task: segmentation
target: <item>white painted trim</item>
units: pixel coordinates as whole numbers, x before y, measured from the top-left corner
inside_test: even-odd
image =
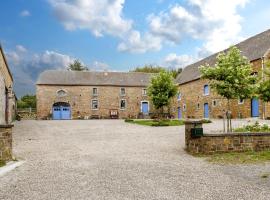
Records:
[[[98,99],[92,99],[91,102],[91,110],[99,110],[99,103]],[[93,108],[93,101],[97,101],[98,108],[97,109]]]
[[[127,106],[127,100],[125,99],[120,99],[119,105],[119,109],[122,110],[126,110]],[[121,108],[121,101],[124,100],[125,102],[125,108]]]
[[[126,96],[126,88],[125,87],[121,87],[120,90],[120,96]],[[121,92],[122,89],[124,89],[125,93],[123,95]]]
[[[147,93],[147,88],[143,88],[142,91],[142,96],[148,96]],[[144,94],[144,90],[146,90],[146,94]]]
[[[92,90],[92,95],[94,96],[98,96],[98,95],[99,91],[98,93],[98,88],[97,87],[93,87]],[[96,88],[97,92],[95,95],[94,93],[94,88]]]
[[[141,102],[141,113],[142,111],[142,104],[144,103],[148,103],[148,113],[150,113],[150,105],[149,101],[144,100],[142,101]]]
[[[8,162],[5,166],[1,167],[0,168],[0,177],[13,170],[18,167],[22,165],[25,161],[11,161],[13,162]]]

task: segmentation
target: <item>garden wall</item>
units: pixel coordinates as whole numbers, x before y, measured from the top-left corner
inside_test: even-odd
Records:
[[[13,125],[0,125],[0,160],[4,161],[8,161],[12,159],[12,129]]]
[[[270,133],[235,133],[213,134],[205,134],[200,137],[192,137],[191,130],[194,126],[198,127],[202,127],[201,123],[197,121],[188,121],[185,123],[186,129],[185,127],[185,132],[186,150],[191,153],[198,153],[209,154],[217,152],[234,152],[253,151],[270,150]]]

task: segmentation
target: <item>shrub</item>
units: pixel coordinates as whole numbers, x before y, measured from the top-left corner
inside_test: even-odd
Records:
[[[234,129],[234,132],[270,132],[270,127],[266,124],[260,125],[258,121],[257,120],[254,124],[246,125],[245,126]]]
[[[131,119],[125,119],[125,122],[133,122],[135,120]]]

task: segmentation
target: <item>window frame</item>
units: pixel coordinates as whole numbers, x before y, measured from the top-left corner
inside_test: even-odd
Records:
[[[181,92],[178,92],[177,95],[177,101],[181,101],[182,96]]]
[[[125,110],[127,107],[127,103],[126,99],[120,99],[120,106],[119,104],[120,110]],[[122,101],[126,102],[125,103],[125,107],[124,108],[122,107],[121,106]]]
[[[212,106],[215,107],[218,105],[217,100],[212,100]],[[215,105],[214,103],[215,101]]]
[[[98,110],[99,108],[99,103],[98,99],[92,99],[91,102],[91,109],[94,110]],[[97,103],[97,108],[94,108],[93,106],[93,102],[96,101]]]
[[[186,112],[187,106],[184,102],[183,105],[183,112]]]
[[[126,88],[122,87],[120,89],[120,96],[126,96]],[[122,88],[124,92],[124,94],[122,94],[122,93]]]
[[[98,96],[98,88],[97,87],[93,87],[92,90],[92,95],[94,96]],[[96,93],[94,93],[94,91],[96,88]]]
[[[239,99],[238,100],[238,104],[241,105],[245,103],[245,99]],[[240,101],[242,100],[242,102]]]
[[[203,87],[203,95],[206,96],[210,95],[210,88],[209,84],[205,84]],[[206,91],[206,86],[207,88],[207,94]]]
[[[147,96],[147,88],[143,88],[142,91],[142,96]],[[146,92],[145,93],[145,91],[146,91]]]

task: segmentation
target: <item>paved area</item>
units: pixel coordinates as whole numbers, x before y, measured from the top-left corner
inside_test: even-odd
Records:
[[[192,157],[184,152],[184,127],[149,127],[127,124],[119,120],[113,121],[107,120],[97,121],[92,121],[23,121],[16,123],[14,131],[14,152],[17,157],[26,161],[22,166],[0,178],[0,199],[10,200],[69,199],[87,199],[94,200],[99,199],[118,200],[131,199],[163,199],[185,199],[230,200],[241,199],[245,200],[252,199],[270,199],[270,180],[261,178],[261,174],[270,172],[270,164],[229,166],[220,166],[207,163],[204,159]],[[215,125],[207,125],[206,129],[211,130]],[[219,126],[220,121],[214,123]]]

